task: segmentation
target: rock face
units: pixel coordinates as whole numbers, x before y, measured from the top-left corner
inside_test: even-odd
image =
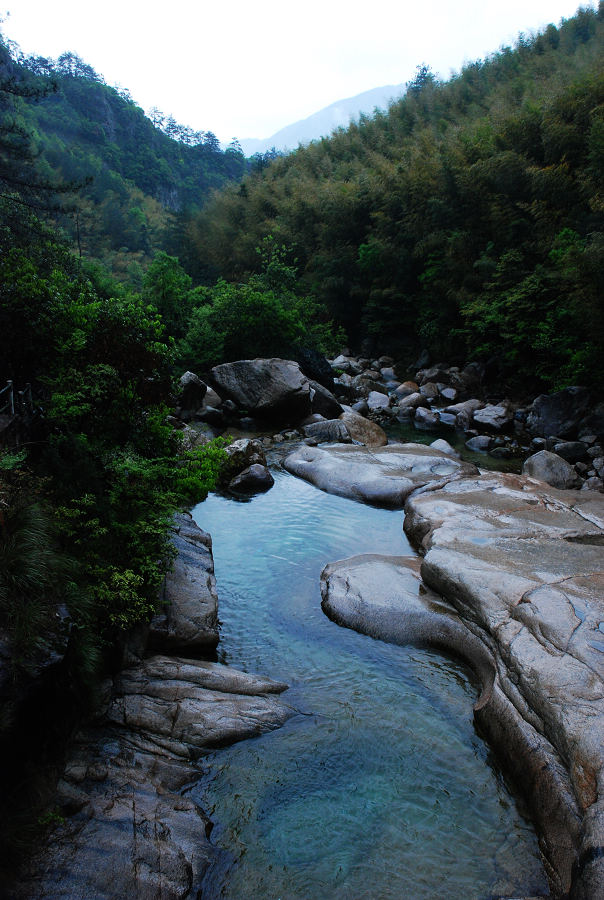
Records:
[[[200,897],[202,877],[217,853],[208,840],[212,825],[200,808],[181,792],[198,774],[190,762],[204,750],[253,736],[282,725],[294,712],[277,698],[287,686],[212,663],[155,656],[133,669],[125,670],[117,679],[104,723],[79,733],[58,788],[56,803],[66,822],[54,830],[50,844],[32,859],[29,874],[11,896],[20,900],[92,898],[100,900],[131,897],[174,899]]]
[[[451,602],[466,625],[490,652],[497,672],[490,694],[476,714],[479,723],[531,802],[554,895],[593,900],[604,895],[604,678],[602,626],[604,615],[604,497],[586,492],[560,492],[524,476],[493,474],[451,483],[437,491],[413,495],[406,507],[405,531],[425,555],[420,572],[426,584]]]
[[[311,397],[309,380],[303,374],[298,364],[292,361],[273,358],[269,359],[242,360],[222,364],[211,369],[212,378],[220,394],[228,396],[239,407],[258,417],[269,419],[289,419],[293,421],[305,418],[311,411]]]
[[[454,652],[468,661],[480,677],[483,695],[476,705],[489,695],[496,672],[490,655],[481,642],[465,627],[453,607],[436,594],[423,586],[419,572],[420,562],[416,558],[390,557],[366,554],[327,565],[321,575],[322,610],[336,623],[381,640],[402,645],[430,646]]]
[[[162,596],[162,612],[154,618],[150,626],[149,638],[150,646],[190,653],[196,655],[216,646],[218,639],[217,597],[210,535],[198,528],[187,513],[175,516],[176,529],[173,540],[177,553],[172,572],[167,576]]]
[[[419,444],[403,444],[369,449],[364,447],[337,445],[329,448],[301,447],[286,458],[283,463],[287,471],[310,482],[324,491],[379,506],[401,509],[407,496],[418,487],[431,483],[436,485],[445,481],[477,473],[477,469],[470,464],[462,462],[436,450]]]

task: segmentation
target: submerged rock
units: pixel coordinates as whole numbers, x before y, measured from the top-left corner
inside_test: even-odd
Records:
[[[402,444],[369,449],[365,447],[341,445],[323,448],[305,446],[296,450],[285,459],[283,464],[287,471],[310,482],[324,491],[379,506],[401,508],[409,494],[417,488],[431,483],[435,484],[477,473],[476,467],[421,444]]]

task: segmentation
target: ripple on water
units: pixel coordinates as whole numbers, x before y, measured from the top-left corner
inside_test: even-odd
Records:
[[[222,864],[211,872],[204,890],[208,896],[234,898],[381,898],[473,898],[547,892],[534,835],[519,814],[472,726],[473,680],[463,666],[432,651],[395,647],[335,626],[320,611],[319,575],[325,563],[363,552],[410,555],[400,512],[371,508],[322,492],[291,476],[276,471],[276,484],[268,493],[241,504],[213,494],[193,512],[198,523],[212,534],[222,623],[220,651],[230,664],[285,680],[292,686],[284,698],[303,713],[274,733],[210,754],[206,771],[193,793],[217,823],[212,838],[225,851]]]

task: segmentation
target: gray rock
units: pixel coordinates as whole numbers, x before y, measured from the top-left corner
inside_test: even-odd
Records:
[[[390,397],[386,394],[375,391],[370,391],[367,398],[367,404],[370,411],[374,410],[379,410],[387,408],[390,406]]]
[[[453,457],[460,458],[460,454],[445,440],[439,438],[431,443],[430,446],[432,448]]]
[[[310,399],[312,411],[320,414],[327,419],[337,418],[342,413],[342,408],[331,391],[318,382],[309,380],[310,390]]]
[[[415,427],[421,430],[430,431],[438,430],[440,423],[440,416],[438,412],[422,407],[417,407],[415,411],[414,420]]]
[[[396,388],[393,393],[396,394],[397,398],[403,398],[408,396],[419,392],[419,388],[416,382],[410,381],[405,381]]]
[[[468,450],[475,452],[487,452],[494,441],[492,439],[489,435],[476,435],[465,442],[465,445]]]
[[[415,392],[399,399],[398,402],[398,406],[400,410],[407,409],[415,409],[419,407],[424,407],[428,408],[428,401],[421,393]]]
[[[557,443],[553,446],[553,451],[559,456],[571,463],[575,463],[586,458],[587,454],[587,448],[585,444],[580,441],[569,441],[565,442]]]
[[[554,896],[593,898],[604,896],[604,859],[597,848],[604,846],[604,694],[601,623],[604,618],[602,551],[604,544],[604,496],[590,491],[560,492],[523,476],[492,474],[448,484],[440,490],[414,494],[406,504],[405,529],[410,539],[425,555],[420,572],[426,585],[450,601],[469,629],[492,654],[497,672],[490,695],[476,712],[477,721],[509,769],[529,806],[537,825]]]
[[[445,413],[456,415],[456,423],[459,428],[465,431],[469,428],[472,421],[474,413],[478,410],[484,408],[485,404],[481,400],[475,399],[470,399],[465,401],[445,407]]]
[[[303,426],[303,433],[308,438],[312,438],[319,443],[324,442],[328,442],[351,443],[351,437],[345,422],[338,419],[332,419]]]
[[[557,435],[561,438],[572,439],[576,434],[579,424],[588,413],[590,400],[588,391],[581,387],[570,387],[550,395],[541,395],[535,399],[528,415],[526,424],[530,434],[542,436]]]
[[[229,481],[238,474],[249,468],[253,465],[267,466],[267,461],[263,446],[258,439],[245,438],[241,438],[230,443],[225,449],[227,460],[223,468],[222,478],[225,483]]]
[[[149,641],[152,648],[198,654],[216,646],[218,638],[217,596],[215,582],[211,537],[197,526],[189,515],[184,513],[175,516],[175,533],[172,540],[178,553],[172,571],[167,575],[161,597],[162,611],[154,617],[150,625]]]
[[[499,432],[511,427],[514,417],[514,410],[508,402],[503,402],[499,404],[490,404],[474,412],[473,419],[478,427]]]
[[[55,830],[48,845],[42,846],[30,861],[28,873],[13,896],[18,900],[46,897],[58,900],[134,898],[164,898],[170,900],[201,895],[201,881],[217,852],[208,839],[212,825],[204,813],[184,791],[197,775],[190,761],[206,750],[264,733],[283,724],[295,712],[277,696],[287,686],[212,663],[155,657],[117,677],[105,724],[80,731],[67,762],[55,800],[55,807],[61,810],[66,822]]]
[[[274,480],[267,466],[256,463],[245,469],[232,479],[229,484],[229,490],[235,493],[253,494],[267,491],[273,486]]]
[[[432,382],[428,382],[422,384],[419,389],[419,393],[428,400],[432,401],[437,399],[439,395],[439,391],[437,385]]]
[[[522,472],[559,489],[569,489],[577,486],[577,476],[575,470],[565,459],[547,450],[542,450],[525,460]]]
[[[387,444],[388,440],[387,436],[383,429],[377,424],[367,419],[353,411],[345,411],[339,418],[346,428],[352,441],[358,444],[362,444],[368,446],[383,446]]]
[[[366,399],[362,399],[352,404],[352,410],[362,416],[366,416],[369,410],[369,408]]]
[[[604,491],[604,482],[602,478],[595,476],[591,476],[586,479],[582,485],[580,490],[586,490],[602,492]]]
[[[268,359],[240,360],[236,362],[220,364],[212,369],[212,378],[221,393],[225,394],[240,407],[260,418],[292,420],[300,420],[311,412],[310,387],[309,381],[302,373],[298,364],[292,361],[274,358]]]
[[[420,444],[402,444],[370,449],[358,446],[335,445],[329,448],[303,447],[296,450],[283,461],[286,470],[310,482],[324,491],[379,506],[401,509],[407,496],[419,487],[461,477],[477,471],[475,467]]]
[[[179,387],[178,404],[182,409],[189,410],[197,410],[202,406],[207,390],[207,385],[193,372],[188,371],[183,374],[179,380]]]

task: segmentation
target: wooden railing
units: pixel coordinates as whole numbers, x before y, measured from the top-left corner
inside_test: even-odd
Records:
[[[16,414],[24,415],[29,414],[33,411],[33,401],[31,385],[27,383],[24,389],[20,391],[15,391],[13,381],[9,380],[4,388],[0,389],[0,415],[4,414],[12,417]]]
[[[14,390],[12,380],[9,380],[4,388],[0,389],[0,414],[7,414],[11,416],[15,415]],[[2,402],[2,398],[6,393],[7,397],[3,405]]]

